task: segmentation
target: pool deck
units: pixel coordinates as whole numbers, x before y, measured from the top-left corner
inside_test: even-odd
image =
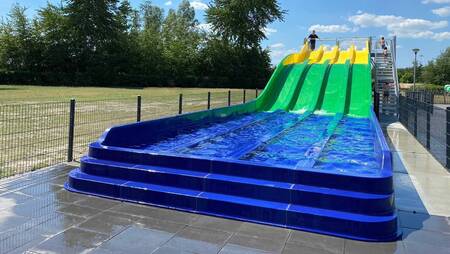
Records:
[[[396,199],[403,239],[392,243],[367,243],[292,230],[163,209],[126,203],[71,193],[62,188],[69,171],[78,164],[63,164],[31,173],[0,181],[0,253],[176,253],[349,253],[377,254],[390,253],[450,253],[450,173],[429,154],[402,125],[384,118],[383,126],[393,153]]]

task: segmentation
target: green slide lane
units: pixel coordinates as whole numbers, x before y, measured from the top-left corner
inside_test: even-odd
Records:
[[[371,74],[371,66],[367,64],[368,65],[358,64],[354,64],[352,68],[352,83],[350,99],[350,103],[348,113],[353,116],[364,117],[369,117],[370,112],[371,100],[372,85]]]
[[[276,102],[282,90],[291,71],[294,65],[287,65],[279,64],[276,69],[263,92],[261,94],[256,102],[256,107],[260,110],[267,111],[271,111],[272,107]]]
[[[280,110],[289,110],[289,106],[294,95],[298,93],[301,88],[305,74],[308,70],[309,66],[306,62],[301,64],[294,64],[288,76],[284,85],[283,85],[275,103],[271,106],[270,111]]]
[[[323,64],[312,64],[306,76],[302,86],[298,94],[294,96],[290,106],[291,110],[297,111],[301,110],[310,111],[315,111],[316,107],[319,97],[322,85],[327,73],[328,65],[328,61]]]
[[[319,101],[318,109],[324,111],[328,113],[344,113],[346,108],[347,100],[347,92],[349,80],[349,73],[351,66],[348,60],[345,64],[335,64],[331,67],[326,86],[325,91]]]

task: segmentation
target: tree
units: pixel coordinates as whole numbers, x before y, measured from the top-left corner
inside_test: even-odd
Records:
[[[14,71],[30,71],[35,70],[40,59],[39,50],[37,50],[36,39],[36,32],[35,34],[31,23],[25,14],[26,8],[16,4],[12,8],[6,20],[2,22],[1,27],[0,43],[1,47],[1,61],[3,66],[9,70]]]
[[[235,0],[213,0],[206,13],[207,22],[212,25],[212,30],[223,38],[232,42],[233,42],[242,47],[259,47],[261,40],[266,39],[265,30],[268,24],[278,20],[283,20],[286,12],[281,9],[277,0],[253,0],[249,1]]]
[[[64,14],[64,10],[62,6],[56,6],[49,3],[47,6],[38,10],[36,18],[34,22],[34,29],[39,36],[38,39],[42,54],[42,59],[40,62],[41,70],[45,72],[59,72],[66,73],[71,71],[73,67],[70,63],[70,54],[68,50],[69,48],[67,28],[67,18]]]
[[[424,69],[423,74],[423,80],[428,83],[436,84],[441,85],[450,84],[450,47],[449,47],[439,55],[434,61],[430,61]]]
[[[200,32],[198,30],[198,22],[195,16],[195,10],[190,4],[188,0],[182,0],[177,11],[171,9],[163,23],[162,30],[162,39],[164,47],[163,52],[166,63],[165,73],[169,76],[170,83],[188,83],[184,85],[192,85],[195,81],[193,80],[195,76],[199,59],[198,54],[199,47],[201,40]]]

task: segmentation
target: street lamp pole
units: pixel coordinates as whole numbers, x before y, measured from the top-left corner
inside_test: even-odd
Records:
[[[421,50],[417,48],[415,48],[412,50],[414,53],[414,57],[415,55],[414,61],[414,65],[413,82],[413,90],[415,93],[416,89],[416,76],[417,60],[417,53]]]

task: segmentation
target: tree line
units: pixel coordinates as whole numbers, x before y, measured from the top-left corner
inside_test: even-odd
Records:
[[[441,53],[437,58],[431,61],[426,65],[418,64],[416,70],[416,82],[421,83],[443,86],[450,83],[450,47],[449,47]],[[413,83],[413,79],[414,71],[413,67],[404,68],[398,69],[398,76],[401,83]]]
[[[196,18],[194,9],[187,0],[183,0],[176,9],[170,9],[167,13],[161,8],[150,1],[146,1],[137,8],[133,8],[127,0],[64,0],[60,5],[48,4],[37,11],[33,17],[27,17],[25,8],[19,5],[13,5],[7,17],[3,18],[0,24],[0,83],[56,85],[185,86],[220,87],[242,87],[251,88],[264,86],[272,71],[268,49],[263,49],[260,43],[265,38],[264,29],[271,22],[283,19],[284,14],[276,0],[239,1],[233,0],[212,0],[206,13],[206,20],[211,28],[205,30]]]

